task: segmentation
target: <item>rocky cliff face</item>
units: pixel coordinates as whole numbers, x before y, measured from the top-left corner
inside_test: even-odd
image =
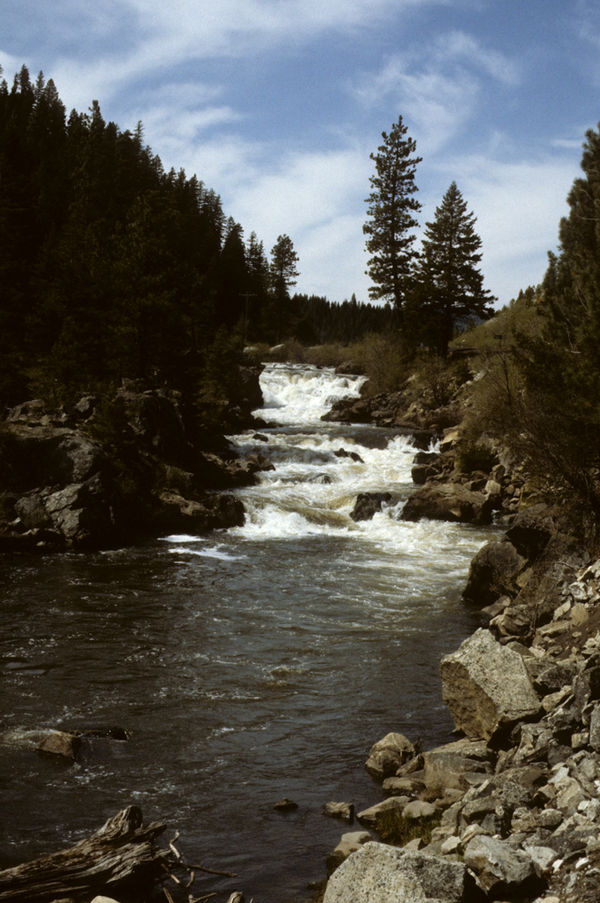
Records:
[[[180,530],[195,532],[243,523],[242,503],[223,491],[253,481],[255,471],[269,463],[262,460],[239,462],[221,432],[200,427],[185,410],[179,394],[166,388],[150,389],[136,383],[127,383],[110,397],[100,400],[87,395],[68,409],[53,410],[38,399],[11,409],[0,427],[0,550],[94,549],[129,543],[146,536]],[[244,428],[252,423],[251,409],[262,404],[257,372],[244,367],[243,391],[235,406],[223,404],[218,413],[222,431]]]

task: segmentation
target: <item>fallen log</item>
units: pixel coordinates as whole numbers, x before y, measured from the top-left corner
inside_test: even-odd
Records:
[[[164,831],[166,826],[157,822],[144,827],[141,809],[135,806],[129,806],[110,819],[95,833],[69,848],[5,870],[0,871],[0,903],[49,903],[62,898],[78,903],[88,903],[95,895],[104,894],[122,899],[142,900],[145,889],[150,889],[164,874],[164,867],[170,863],[171,855],[169,850],[158,848],[154,843],[155,838]]]

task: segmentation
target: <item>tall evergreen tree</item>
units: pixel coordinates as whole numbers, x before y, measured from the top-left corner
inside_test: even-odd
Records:
[[[299,258],[296,252],[291,238],[284,234],[279,236],[271,251],[270,274],[270,296],[266,314],[270,338],[278,342],[282,340],[290,325],[289,288],[295,284],[298,274],[297,265]]]
[[[370,255],[367,272],[374,284],[368,291],[371,298],[389,300],[402,312],[416,254],[413,245],[415,238],[414,229],[419,225],[416,216],[422,205],[414,196],[417,190],[415,179],[416,168],[422,158],[415,156],[416,142],[407,135],[407,129],[400,115],[389,134],[382,132],[383,142],[376,153],[369,155],[375,164],[375,175],[370,177],[372,191],[367,199],[369,220],[362,228],[367,237],[366,248]]]
[[[455,182],[452,182],[435,213],[434,221],[426,223],[425,236],[415,275],[415,287],[410,304],[413,323],[423,340],[441,355],[446,356],[449,343],[458,324],[472,318],[487,318],[492,312],[491,303],[494,299],[490,292],[483,287],[483,275],[477,267],[481,260],[481,239],[474,229],[476,218],[472,212],[468,212],[467,205]]]
[[[298,274],[297,265],[299,258],[296,252],[291,238],[287,235],[279,235],[276,243],[271,251],[271,275],[273,286],[283,285],[287,293],[290,287],[296,284]]]

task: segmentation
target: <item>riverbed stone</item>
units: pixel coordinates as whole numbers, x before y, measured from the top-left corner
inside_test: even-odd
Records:
[[[381,780],[386,777],[394,775],[399,767],[415,756],[416,751],[414,745],[402,733],[390,732],[371,748],[365,767],[368,773],[374,777]]]
[[[403,903],[427,903],[437,901],[448,903],[460,903],[463,899],[466,870],[463,864],[446,858],[389,846],[371,841],[349,857],[329,879],[324,898],[324,903]]]
[[[359,493],[356,499],[354,507],[350,514],[350,516],[355,522],[372,519],[375,514],[382,510],[383,504],[388,503],[392,500],[392,494],[388,492],[366,492],[364,493]]]
[[[53,730],[39,743],[38,750],[42,753],[61,757],[75,762],[81,746],[81,740],[79,736],[75,734],[63,731]]]
[[[378,830],[378,826],[390,811],[395,811],[401,814],[408,803],[412,801],[406,796],[392,796],[363,810],[356,815],[358,821]]]
[[[325,804],[323,808],[323,813],[328,816],[334,818],[338,818],[348,822],[352,822],[354,817],[355,808],[353,803],[345,802],[338,802],[332,801]]]
[[[490,739],[501,729],[520,720],[534,717],[540,712],[540,700],[535,692],[521,655],[496,641],[488,630],[479,629],[461,645],[456,652],[444,657],[441,662],[442,696],[452,715],[455,725],[471,739]]]

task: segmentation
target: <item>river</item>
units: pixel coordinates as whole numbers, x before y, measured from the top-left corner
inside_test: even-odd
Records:
[[[489,535],[485,530],[435,522],[405,523],[397,517],[411,488],[410,470],[415,451],[408,437],[373,427],[326,424],[319,419],[337,398],[358,393],[362,379],[304,366],[269,365],[262,376],[265,428],[232,438],[244,455],[259,452],[270,457],[276,469],[262,473],[260,484],[239,491],[247,512],[245,526],[202,536],[171,536],[136,547],[100,553],[8,557],[0,560],[2,620],[2,719],[0,735],[2,811],[0,865],[7,865],[70,844],[131,802],[140,805],[147,820],[166,820],[188,860],[238,875],[232,879],[201,875],[194,888],[198,895],[216,891],[220,900],[239,887],[258,903],[283,903],[309,899],[308,883],[325,877],[324,858],[348,826],[321,815],[327,801],[353,801],[358,810],[380,799],[380,790],[363,771],[370,745],[392,729],[430,746],[449,740],[452,724],[440,696],[439,660],[475,628],[474,617],[461,607],[460,598],[470,560]],[[74,767],[35,752],[40,729],[107,726],[123,726],[132,736],[108,754]],[[354,523],[349,516],[358,491],[391,490],[398,499],[369,521]],[[284,795],[299,804],[295,811],[283,814],[272,807]]]

